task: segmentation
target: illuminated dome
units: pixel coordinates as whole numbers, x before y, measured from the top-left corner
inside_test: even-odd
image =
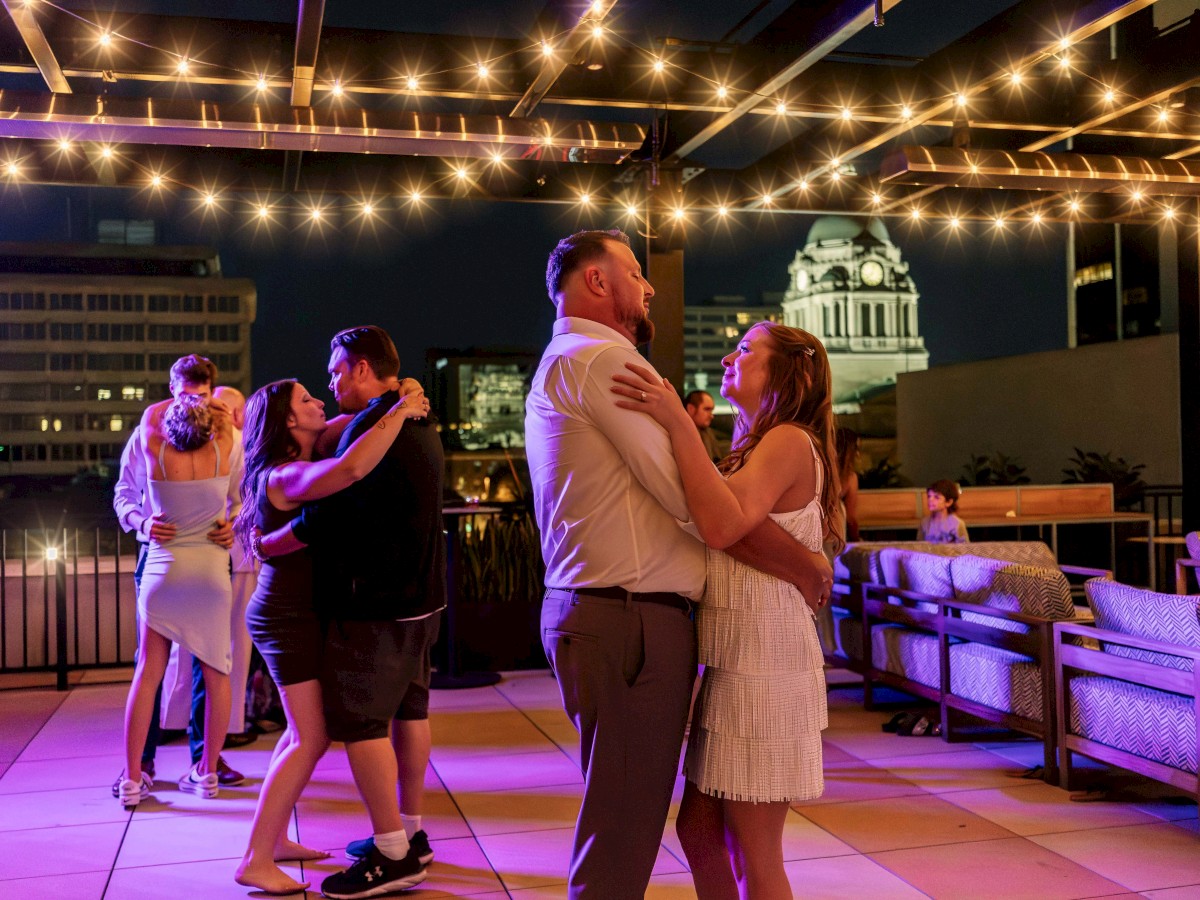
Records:
[[[889,243],[890,239],[885,224],[881,218],[873,217],[866,219],[843,216],[825,216],[820,218],[812,225],[805,243],[806,247],[827,242],[854,241],[864,234],[882,243]]]

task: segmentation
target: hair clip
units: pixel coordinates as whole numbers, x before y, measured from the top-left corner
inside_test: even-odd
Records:
[[[811,346],[806,346],[801,348],[805,355],[811,358],[815,355],[815,348]]]

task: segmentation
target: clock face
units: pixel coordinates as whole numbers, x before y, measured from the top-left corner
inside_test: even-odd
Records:
[[[861,266],[860,273],[861,280],[865,285],[872,286],[877,286],[882,282],[884,274],[883,268],[877,261],[871,260],[866,262]]]

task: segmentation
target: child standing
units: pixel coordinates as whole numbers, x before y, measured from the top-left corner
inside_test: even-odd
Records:
[[[964,522],[955,515],[957,504],[961,491],[957,484],[948,480],[938,480],[927,487],[927,507],[930,514],[922,519],[918,533],[918,540],[934,543],[965,543],[969,541],[967,530]]]

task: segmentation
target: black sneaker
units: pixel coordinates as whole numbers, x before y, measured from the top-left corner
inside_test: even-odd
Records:
[[[425,880],[427,872],[412,848],[403,860],[392,860],[383,855],[375,846],[363,858],[346,870],[329,876],[322,883],[321,888],[323,896],[337,900],[358,900],[404,890],[415,886]]]
[[[434,854],[425,831],[420,829],[410,840],[410,850],[416,852],[422,865],[428,865],[434,860]],[[375,846],[373,837],[354,841],[347,845],[345,852],[348,859],[360,859],[368,854]]]

